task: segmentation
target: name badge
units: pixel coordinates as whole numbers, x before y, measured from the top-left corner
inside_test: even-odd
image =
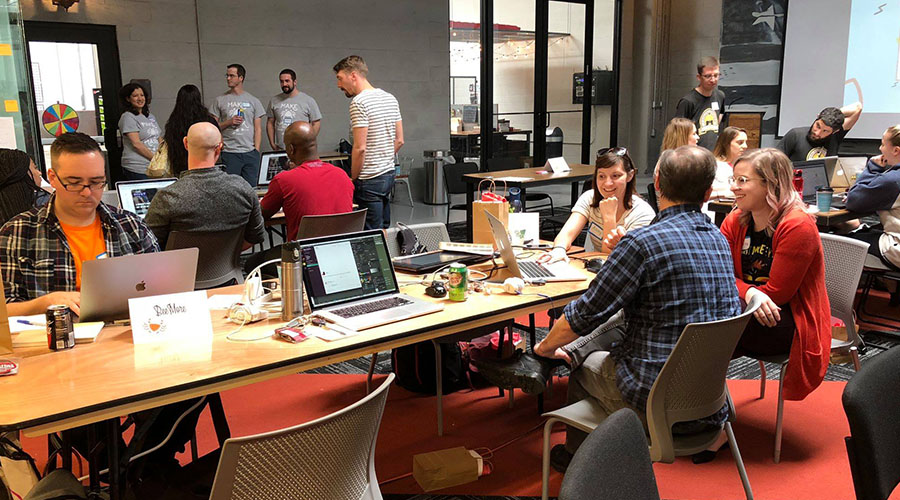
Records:
[[[750,248],[751,244],[751,240],[750,236],[746,236],[743,242],[742,249],[742,251],[746,251]]]
[[[206,293],[202,291],[186,292],[129,299],[129,312],[133,335],[134,345],[177,340],[178,342],[189,341],[212,340],[213,332]]]
[[[718,111],[719,109],[719,104],[717,101],[713,101],[711,104],[711,109],[715,111]]]

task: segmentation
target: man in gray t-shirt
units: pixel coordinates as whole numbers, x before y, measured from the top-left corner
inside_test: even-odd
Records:
[[[230,89],[225,94],[218,96],[210,106],[209,111],[217,120],[223,137],[224,147],[221,158],[229,174],[240,175],[252,186],[257,186],[260,159],[261,131],[261,117],[265,115],[265,110],[258,99],[244,90],[243,83],[246,72],[241,64],[230,64],[226,71],[226,83]]]
[[[302,92],[297,88],[296,73],[291,69],[283,69],[279,75],[279,81],[282,93],[271,98],[267,107],[267,135],[271,149],[284,150],[283,133],[289,125],[297,121],[303,121],[311,124],[316,135],[319,131],[321,122],[321,113],[315,100],[310,96]]]

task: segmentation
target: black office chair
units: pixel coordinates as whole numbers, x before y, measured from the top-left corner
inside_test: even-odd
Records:
[[[589,435],[578,449],[566,471],[558,496],[558,500],[574,500],[590,498],[603,498],[633,500],[660,500],[647,442],[642,424],[636,414],[631,409],[621,409],[609,416]]]
[[[358,210],[345,213],[324,215],[306,215],[301,218],[298,228],[296,239],[304,239],[363,231],[368,208]]]
[[[467,203],[457,204],[452,204],[452,195],[457,194],[464,194],[468,191],[466,183],[463,179],[464,175],[469,174],[478,173],[479,169],[477,164],[470,162],[464,163],[442,165],[448,204],[446,224],[449,224],[450,210],[467,210]]]
[[[544,193],[527,190],[525,194],[525,201],[526,210],[531,209],[535,209],[547,206],[551,207],[551,216],[555,216],[555,211],[551,195]],[[494,158],[487,160],[487,164],[486,171],[491,172],[518,169],[523,168],[523,163],[518,158],[504,157],[499,158]],[[548,202],[533,206],[530,202],[540,201],[545,200]]]
[[[659,213],[657,198],[655,188],[655,186],[652,181],[647,187],[647,201],[651,206],[655,212]]]
[[[195,247],[199,249],[198,265],[196,274],[195,289],[199,290],[213,288],[227,284],[239,284],[244,282],[239,257],[243,247],[245,226],[226,231],[172,231],[168,236],[166,250],[171,250]]]
[[[846,385],[842,398],[844,410],[848,420],[851,435],[845,441],[856,496],[858,500],[886,500],[900,481],[900,456],[897,452],[900,447],[900,426],[897,419],[900,408],[900,347],[895,347],[875,357],[866,363]]]

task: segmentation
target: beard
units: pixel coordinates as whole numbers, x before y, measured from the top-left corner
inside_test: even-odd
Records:
[[[289,86],[282,86],[281,89],[284,94],[289,94],[293,91],[295,87]]]
[[[814,127],[810,126],[807,135],[807,141],[811,146],[816,147],[825,146],[828,142],[831,136],[831,135],[826,136],[821,139],[816,139],[813,135],[812,128]]]

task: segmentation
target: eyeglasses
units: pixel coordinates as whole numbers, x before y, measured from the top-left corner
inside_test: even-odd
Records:
[[[738,187],[742,187],[748,182],[752,180],[757,180],[761,181],[765,184],[765,179],[760,178],[756,178],[744,176],[740,176],[736,177],[732,176],[728,178],[729,184],[733,184]]]
[[[603,148],[597,151],[597,158],[606,154],[610,153],[620,157],[627,155],[627,149],[624,147],[610,147],[606,148]]]
[[[706,74],[700,75],[703,79],[710,80],[720,77],[720,73],[713,73],[711,74]]]
[[[80,193],[86,188],[92,191],[103,191],[106,185],[106,180],[105,180],[85,184],[79,183],[75,183],[67,184],[62,182],[60,179],[59,182],[67,192]]]

